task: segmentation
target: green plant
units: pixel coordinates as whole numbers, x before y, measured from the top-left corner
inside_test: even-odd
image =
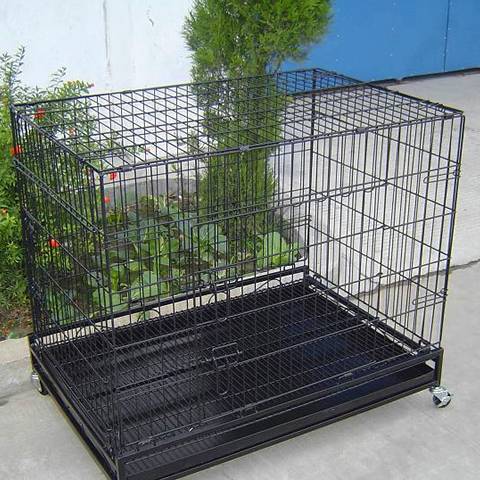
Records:
[[[193,58],[192,77],[196,81],[216,80],[222,78],[255,75],[276,72],[287,59],[298,61],[303,60],[312,44],[319,41],[326,31],[330,17],[330,0],[196,0],[184,26],[184,35]]]
[[[26,304],[26,285],[23,252],[21,242],[21,225],[18,201],[15,186],[15,176],[12,161],[12,155],[21,153],[22,146],[13,145],[9,108],[12,103],[48,99],[60,98],[88,93],[90,85],[81,81],[65,81],[65,69],[61,69],[52,74],[50,83],[46,88],[30,87],[23,84],[21,80],[21,75],[26,50],[22,47],[13,55],[5,53],[0,56],[0,250],[2,254],[2,260],[0,264],[0,323],[7,323],[9,310]],[[35,121],[41,122],[45,113],[43,109],[39,109],[34,115]]]
[[[146,303],[226,278],[252,272],[257,269],[273,268],[295,262],[299,254],[299,246],[286,240],[276,229],[283,231],[282,221],[271,217],[270,232],[263,234],[257,234],[240,249],[234,232],[223,232],[220,225],[224,222],[199,222],[197,208],[187,198],[169,195],[143,196],[135,203],[121,208],[108,205],[106,210],[107,222],[105,231],[107,248],[102,244],[85,242],[78,232],[70,229],[69,222],[59,222],[66,231],[59,234],[65,238],[65,246],[71,246],[76,242],[84,242],[74,251],[83,251],[82,264],[91,266],[90,270],[77,275],[60,247],[62,243],[51,239],[42,246],[40,257],[44,268],[61,280],[62,291],[48,289],[45,301],[54,321],[61,324],[67,324],[81,318],[80,312],[95,317],[108,313],[128,310],[129,305],[139,302]],[[98,264],[104,265],[108,258],[108,268],[99,269]],[[102,202],[101,197],[97,196],[95,202]],[[97,227],[103,228],[101,218]],[[149,317],[142,314],[138,319]]]
[[[294,262],[298,254],[299,246],[297,242],[290,243],[282,237],[279,232],[273,231],[260,237],[257,249],[257,262],[258,268],[276,267]]]
[[[204,114],[203,130],[215,142],[217,150],[253,145],[273,143],[281,137],[279,118],[286,108],[288,99],[283,95],[277,95],[275,82],[263,75],[276,72],[287,59],[298,61],[304,59],[309,47],[325,34],[330,16],[330,0],[196,0],[190,13],[185,21],[183,33],[188,47],[192,53],[192,76],[194,81],[203,82],[231,77],[250,76],[248,88],[236,88],[234,83],[226,89],[216,89],[204,84],[196,87],[197,97]],[[205,172],[199,184],[200,207],[206,214],[220,218],[228,216],[229,212],[239,212],[250,208],[252,215],[245,217],[240,235],[243,240],[242,250],[260,234],[268,234],[268,206],[274,197],[276,182],[268,159],[273,149],[266,147],[245,152],[207,157]],[[222,226],[224,232],[238,228],[230,221],[225,221]]]

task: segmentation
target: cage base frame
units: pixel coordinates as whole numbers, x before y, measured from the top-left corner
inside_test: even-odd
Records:
[[[236,437],[230,442],[214,449],[191,456],[187,465],[184,461],[179,464],[163,465],[153,470],[134,476],[125,476],[125,465],[139,455],[149,455],[153,452],[143,452],[114,460],[101,444],[81,414],[69,400],[60,386],[44,367],[34,348],[31,348],[32,363],[39,375],[41,381],[107,474],[113,480],[131,479],[135,480],[176,479],[308,432],[415,393],[439,385],[441,368],[443,360],[443,348],[417,357],[411,361],[398,366],[392,371],[386,371],[369,380],[298,406],[288,411],[280,411],[277,415],[239,427]],[[429,360],[435,362],[433,367],[428,365]]]
[[[166,445],[147,446],[143,449],[116,457],[102,441],[92,426],[77,407],[65,384],[57,376],[48,361],[38,350],[34,337],[30,335],[30,348],[33,368],[38,372],[40,380],[56,401],[106,472],[114,480],[132,479],[139,480],[174,479],[214,465],[348,417],[413,393],[439,385],[443,358],[443,348],[427,349],[402,361],[342,383],[299,398],[285,406],[266,415],[252,415],[222,431],[223,425],[215,427],[216,434],[220,434],[225,441],[216,445],[189,455],[187,460],[176,460],[136,474],[127,473],[127,465],[160,452]],[[393,345],[392,336],[408,345],[413,341],[383,324],[376,324],[385,332],[385,336]],[[321,289],[321,282],[309,276],[308,281]],[[336,301],[342,300],[346,305],[350,302],[332,295]]]

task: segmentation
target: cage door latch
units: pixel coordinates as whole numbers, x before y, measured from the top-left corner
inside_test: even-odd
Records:
[[[241,353],[238,346],[237,342],[230,342],[232,343],[224,344],[219,346],[213,347],[211,351],[213,363],[217,369],[229,367],[238,363]]]
[[[212,358],[216,371],[216,391],[220,396],[224,396],[228,394],[230,390],[232,382],[232,367],[238,363],[241,353],[237,341],[214,347],[211,349]]]

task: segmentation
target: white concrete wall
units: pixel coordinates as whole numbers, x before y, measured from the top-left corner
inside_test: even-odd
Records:
[[[135,88],[183,82],[189,80],[190,60],[181,32],[184,18],[192,4],[191,0],[0,0],[0,52],[8,51],[12,54],[20,44],[26,46],[27,54],[24,72],[25,82],[31,85],[46,85],[50,74],[60,67],[66,67],[68,79],[80,79],[95,83],[94,92]]]

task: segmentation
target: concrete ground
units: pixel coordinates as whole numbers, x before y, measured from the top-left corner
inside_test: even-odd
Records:
[[[448,298],[444,342],[446,350],[443,382],[455,395],[450,406],[442,410],[434,408],[429,392],[422,392],[293,439],[190,476],[189,480],[362,480],[411,480],[433,478],[437,480],[472,480],[480,478],[480,407],[475,403],[480,397],[478,374],[480,362],[480,325],[477,318],[480,307],[480,263],[474,263],[452,271]],[[51,398],[40,396],[29,384],[29,361],[11,352],[24,350],[22,341],[8,341],[0,344],[0,480],[105,480],[102,470]],[[466,150],[469,174],[462,177],[461,189],[474,190],[478,179],[473,168],[480,154],[480,141],[474,136],[480,132],[480,74],[406,82],[393,88],[465,109],[467,116]],[[467,209],[472,219],[463,226],[470,237],[469,242],[457,241],[455,248],[469,250],[469,258],[480,258],[480,250],[471,249],[480,238],[476,236],[476,228],[480,223],[477,188],[477,197],[461,196],[459,209]]]

